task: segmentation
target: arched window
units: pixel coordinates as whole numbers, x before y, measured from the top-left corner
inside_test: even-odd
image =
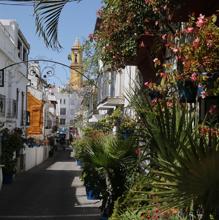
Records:
[[[78,55],[75,51],[74,55],[74,59],[75,57],[74,63],[78,63]]]

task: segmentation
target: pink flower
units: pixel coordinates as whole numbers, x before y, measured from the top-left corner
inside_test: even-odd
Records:
[[[198,48],[200,45],[200,39],[198,37],[193,41],[192,45],[194,48]]]
[[[167,10],[167,5],[164,5],[163,8],[165,10]]]
[[[173,106],[173,102],[170,100],[168,100],[166,104],[168,105],[166,106],[172,108]]]
[[[205,21],[205,16],[201,14],[200,14],[197,21],[196,22],[196,26],[200,28],[204,25]]]
[[[196,81],[197,79],[197,74],[195,73],[193,73],[190,78],[192,81]]]
[[[149,85],[149,82],[145,82],[144,85],[146,87],[150,86]]]
[[[194,29],[193,27],[187,27],[186,32],[187,33],[192,33]]]
[[[172,48],[172,50],[175,54],[176,53],[179,51],[178,48]]]
[[[168,75],[164,72],[161,72],[160,74],[160,78],[161,76],[162,78],[167,76]]]
[[[156,58],[152,61],[156,64],[154,65],[160,65],[161,63],[159,59],[157,58]]]
[[[209,111],[208,110],[209,114],[213,114],[212,115],[217,113],[217,106],[215,105],[211,105]]]
[[[151,101],[151,105],[154,106],[158,103],[158,99],[156,98],[155,98]]]
[[[210,48],[213,46],[213,41],[211,40],[207,40],[207,47]]]
[[[164,34],[161,36],[163,40],[166,40],[167,36],[167,34]]]
[[[204,99],[207,95],[207,92],[206,91],[202,91],[201,93],[201,97]]]

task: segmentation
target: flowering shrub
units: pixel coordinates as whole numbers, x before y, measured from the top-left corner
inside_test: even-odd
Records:
[[[101,60],[106,64],[108,64],[112,67],[116,68],[120,68],[124,66],[128,62],[132,62],[136,56],[138,47],[137,42],[140,36],[145,34],[157,32],[158,26],[155,24],[158,19],[158,15],[155,14],[151,6],[146,4],[144,0],[132,1],[127,0],[119,1],[109,1],[105,0],[105,6],[98,12],[100,24],[92,38],[96,40],[98,44],[98,47],[102,49]]]
[[[183,79],[188,79],[196,83],[202,90],[202,96],[211,95],[219,95],[219,77],[215,74],[219,69],[219,27],[214,24],[218,18],[214,15],[208,18],[201,14],[196,20],[193,16],[191,19],[180,31],[178,31],[173,35],[167,35],[167,43],[166,45],[178,62],[178,65],[182,68],[178,68],[179,73],[180,73],[179,77]]]

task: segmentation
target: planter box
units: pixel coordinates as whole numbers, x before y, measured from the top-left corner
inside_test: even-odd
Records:
[[[82,162],[80,160],[76,160],[76,162],[77,166],[81,166],[82,164]]]
[[[99,195],[95,194],[93,190],[88,186],[86,186],[86,191],[87,199],[90,200],[98,200],[99,199]]]
[[[13,176],[15,175],[11,174],[4,174],[3,172],[3,184],[11,184],[13,181]]]
[[[0,191],[2,186],[3,180],[2,167],[4,167],[4,165],[0,165]]]

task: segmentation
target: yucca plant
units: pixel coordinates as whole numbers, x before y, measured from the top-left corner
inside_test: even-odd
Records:
[[[147,92],[141,90],[135,93],[132,104],[136,112],[139,117],[142,128],[145,132],[142,134],[147,134],[146,138],[150,138],[150,140],[147,151],[152,152],[150,159],[150,165],[147,167],[148,171],[148,177],[152,190],[149,192],[145,192],[145,197],[149,194],[148,201],[152,207],[154,205],[154,201],[150,199],[156,197],[162,210],[167,210],[175,207],[188,209],[192,208],[202,207],[204,215],[202,219],[209,219],[210,213],[218,218],[219,204],[219,175],[218,171],[219,165],[219,139],[217,129],[210,129],[206,136],[201,135],[198,129],[198,125],[195,116],[195,111],[191,112],[184,103],[183,105],[173,98],[171,100],[165,99],[150,100]]]

